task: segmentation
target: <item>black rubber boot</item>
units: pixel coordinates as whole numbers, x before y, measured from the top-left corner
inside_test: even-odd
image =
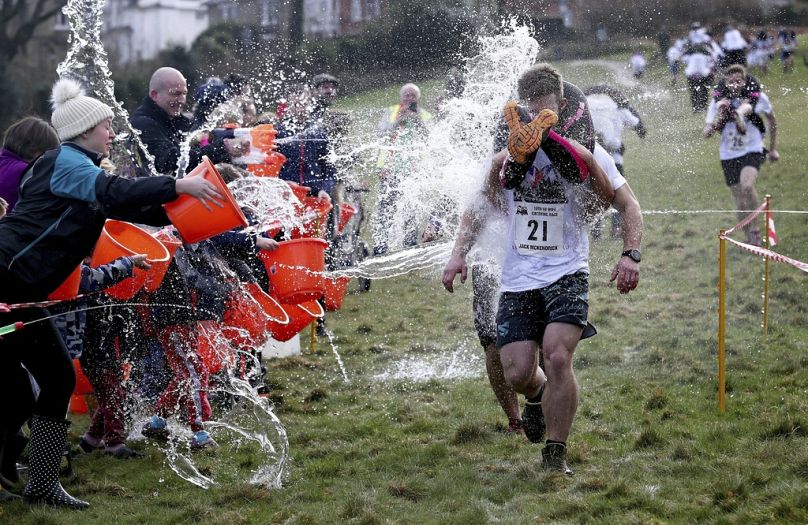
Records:
[[[39,503],[57,506],[63,506],[73,509],[84,509],[89,507],[89,503],[70,496],[61,485],[58,478],[60,464],[64,451],[67,432],[70,422],[62,419],[57,419],[40,416],[34,416],[31,421],[31,436],[29,444],[29,476],[22,498],[31,503]]]
[[[19,482],[19,475],[17,469],[17,462],[29,440],[20,432],[15,433],[6,433],[2,451],[2,457],[0,460],[0,482],[6,489],[10,489]]]

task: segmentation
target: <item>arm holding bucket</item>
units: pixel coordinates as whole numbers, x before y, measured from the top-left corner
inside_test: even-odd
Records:
[[[201,177],[191,177],[177,180],[169,176],[160,176],[132,179],[128,179],[108,174],[102,171],[95,180],[96,201],[109,207],[109,215],[120,219],[147,224],[162,226],[170,223],[164,211],[160,205],[174,200],[183,193],[198,198],[206,208],[210,210],[209,201],[219,207],[224,206],[215,199],[223,199],[216,186]]]
[[[225,207],[220,201],[224,198],[215,185],[208,181],[202,177],[188,177],[182,179],[176,180],[176,192],[179,194],[186,194],[197,198],[205,207],[208,211],[212,211],[209,204],[211,203],[221,208]]]
[[[93,292],[107,288],[123,280],[132,276],[134,267],[144,268],[147,269],[151,267],[146,260],[146,254],[137,254],[129,257],[120,257],[111,262],[99,266],[94,268],[86,264],[82,265],[81,272],[81,279],[79,289],[82,293],[86,293]]]

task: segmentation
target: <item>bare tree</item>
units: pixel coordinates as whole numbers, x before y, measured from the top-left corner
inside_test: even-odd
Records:
[[[20,89],[15,80],[10,78],[10,72],[12,61],[24,52],[26,46],[32,39],[37,28],[48,20],[52,20],[62,7],[66,6],[66,0],[0,0],[0,128],[5,128],[17,114],[20,109],[19,99]]]
[[[68,2],[61,0],[37,0],[33,3],[29,0],[1,0],[0,5],[0,71],[21,52],[34,34],[36,28],[44,22],[53,18]]]

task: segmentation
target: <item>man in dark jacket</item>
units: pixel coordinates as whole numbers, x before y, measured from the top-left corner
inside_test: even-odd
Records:
[[[291,96],[293,101],[284,120],[277,125],[278,151],[287,158],[278,177],[312,188],[309,194],[329,199],[337,179],[336,168],[329,158],[331,147],[328,134],[321,119],[313,115],[311,108],[318,105],[317,96],[308,90]]]
[[[192,128],[192,121],[181,113],[188,93],[186,79],[178,70],[166,66],[156,70],[150,79],[148,95],[132,115],[130,119],[132,126],[141,131],[141,139],[154,157],[155,169],[162,174],[176,174],[180,157],[180,146],[186,133]]]

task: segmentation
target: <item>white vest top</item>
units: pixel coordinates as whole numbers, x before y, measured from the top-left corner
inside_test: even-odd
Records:
[[[582,218],[579,200],[588,193],[588,184],[575,185],[567,182],[560,177],[543,151],[539,150],[532,168],[519,188],[515,190],[504,190],[508,209],[508,226],[501,291],[518,292],[546,287],[564,276],[582,271],[588,272],[589,230]],[[617,170],[613,159],[600,145],[596,145],[594,155],[596,161],[607,174],[615,190],[627,182]]]

